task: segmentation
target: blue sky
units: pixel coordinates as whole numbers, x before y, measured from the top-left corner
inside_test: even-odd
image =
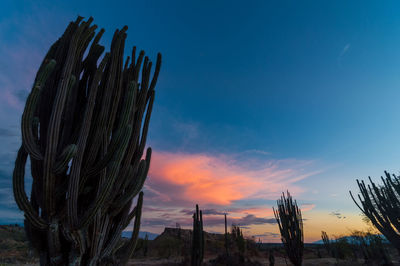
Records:
[[[150,222],[144,225],[146,230],[156,232],[151,222],[161,227],[168,223],[162,210],[167,205],[176,211],[175,221],[183,218],[184,209],[195,205],[195,201],[181,202],[186,193],[163,204],[154,195],[167,194],[179,187],[184,191],[191,191],[199,181],[190,179],[178,184],[171,181],[164,170],[169,167],[179,168],[184,161],[190,169],[213,171],[212,179],[232,180],[234,173],[238,173],[251,184],[264,184],[265,188],[226,191],[240,196],[213,201],[206,194],[196,199],[206,208],[219,210],[233,208],[232,215],[242,220],[249,215],[265,220],[266,225],[250,222],[248,234],[269,235],[277,229],[266,221],[271,217],[270,207],[279,196],[279,192],[288,188],[298,201],[311,209],[304,213],[309,220],[309,240],[316,239],[322,228],[315,225],[321,220],[333,223],[326,231],[345,233],[348,227],[360,225],[359,213],[348,195],[348,189],[357,190],[355,178],[379,177],[385,169],[399,174],[399,142],[400,118],[397,102],[400,97],[400,4],[396,1],[374,2],[368,1],[246,1],[176,1],[31,1],[12,1],[4,0],[0,12],[0,142],[0,221],[6,223],[22,219],[13,202],[10,177],[17,149],[20,143],[19,123],[24,103],[39,64],[50,45],[61,35],[67,24],[79,14],[85,17],[93,16],[97,25],[107,30],[101,44],[108,46],[115,29],[128,24],[127,48],[136,45],[154,60],[157,52],[163,53],[163,65],[158,84],[148,143],[156,153],[146,187],[149,205],[143,217]],[[255,212],[243,211],[243,207],[258,208]],[[331,212],[339,212],[348,218],[338,218]],[[167,165],[162,164],[165,157],[172,158]],[[219,231],[218,223],[209,229]]]

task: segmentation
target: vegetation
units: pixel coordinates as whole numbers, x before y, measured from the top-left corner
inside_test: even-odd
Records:
[[[239,226],[233,225],[232,224],[231,233],[231,237],[233,242],[237,244],[236,245],[238,249],[240,255],[243,257],[246,250],[246,241],[243,235],[243,233]]]
[[[40,265],[92,265],[125,264],[134,250],[139,232],[143,195],[141,191],[148,172],[152,149],[147,149],[145,159],[141,160],[143,154],[155,93],[154,89],[156,84],[161,64],[161,55],[158,56],[154,74],[151,80],[152,64],[141,50],[136,60],[136,47],[133,48],[131,59],[123,60],[127,26],[115,32],[111,45],[111,50],[100,59],[105,48],[98,43],[104,32],[103,28],[96,34],[97,25],[91,25],[93,18],[84,21],[79,16],[76,21],[70,23],[62,36],[51,46],[40,67],[31,92],[27,100],[22,117],[22,145],[19,150],[13,175],[13,189],[16,202],[25,215],[25,228],[29,240],[40,255]],[[120,259],[114,256],[122,245],[121,232],[134,218],[134,228],[131,239]],[[33,180],[30,199],[28,199],[24,186],[25,166],[29,155]],[[134,198],[137,198],[136,208],[130,210]]]
[[[193,215],[193,221],[192,242],[192,246],[191,265],[194,266],[202,265],[204,256],[204,242],[205,244],[203,228],[202,212],[199,208],[197,204],[196,205],[196,210],[194,214]]]
[[[281,234],[281,238],[285,248],[288,256],[290,260],[295,266],[302,265],[303,254],[304,246],[303,225],[301,211],[298,207],[296,201],[293,202],[291,195],[287,191],[287,199],[283,192],[281,198],[281,199],[277,201],[278,210],[273,209],[279,228]]]
[[[353,200],[358,207],[368,218],[375,227],[395,246],[400,254],[400,176],[392,175],[385,171],[385,177],[380,177],[384,185],[378,186],[369,178],[371,185],[366,186],[363,180],[361,182],[356,180],[360,190],[360,194],[358,194],[358,198],[361,204],[357,203],[350,190],[350,194]]]
[[[388,245],[384,243],[383,238],[379,235],[370,232],[354,231],[348,236],[337,237],[333,240],[330,240],[326,232],[322,232],[322,238],[324,242],[324,245],[330,255],[338,260],[348,260],[357,261],[358,259],[362,259],[366,265],[393,265],[389,256]]]

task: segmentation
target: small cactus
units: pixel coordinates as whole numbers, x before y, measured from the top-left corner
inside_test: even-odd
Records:
[[[192,243],[192,250],[191,265],[193,266],[197,266],[202,265],[204,254],[204,242],[205,242],[204,238],[203,223],[202,216],[202,212],[199,208],[197,204],[196,205],[196,210],[194,214],[193,215],[193,222]]]
[[[278,210],[273,209],[281,234],[281,238],[285,248],[287,254],[291,262],[296,266],[301,266],[302,264],[304,246],[303,225],[301,211],[298,207],[296,201],[293,202],[291,195],[287,191],[287,199],[283,192],[281,198],[281,199],[277,201]]]

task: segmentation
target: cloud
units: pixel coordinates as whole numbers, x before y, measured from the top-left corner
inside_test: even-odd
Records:
[[[309,162],[290,160],[273,161],[273,160],[262,162],[261,166],[253,167],[255,162],[237,161],[234,156],[224,155],[195,154],[164,152],[155,152],[153,155],[148,179],[146,184],[149,200],[157,204],[171,205],[177,203],[181,206],[192,206],[196,203],[203,205],[207,204],[225,206],[237,201],[248,198],[275,199],[282,191],[289,189],[293,194],[300,193],[304,190],[294,184],[318,172],[306,172],[304,169]]]
[[[239,225],[244,225],[244,226],[248,225],[252,225],[269,224],[274,224],[276,223],[276,219],[274,218],[269,218],[269,219],[257,217],[253,215],[250,214],[242,218],[236,220],[236,224]]]
[[[143,214],[142,225],[147,228],[152,228],[157,227],[161,228],[168,227],[174,227],[178,224],[184,227],[191,227],[193,222],[193,217],[192,219],[193,212],[185,209],[178,212],[159,212],[156,214],[153,212],[144,212]],[[260,217],[253,215],[249,214],[242,217],[238,216],[228,216],[228,224],[230,225],[234,224],[239,226],[244,229],[249,228],[253,225],[273,224],[277,223],[276,222],[275,218],[268,218]],[[225,222],[225,218],[216,212],[218,214],[209,214],[203,215],[203,221],[205,229],[216,227],[221,227],[221,229]]]
[[[304,212],[310,211],[310,210],[314,209],[316,205],[315,204],[311,204],[305,203],[306,204],[302,204],[300,207],[301,211]]]
[[[347,54],[351,46],[350,42],[349,44],[348,42],[343,48],[340,53],[337,60],[338,60],[338,63],[340,66],[343,56],[344,58],[345,54]]]
[[[339,210],[335,211],[332,211],[329,215],[333,216],[339,219],[346,219],[346,215],[345,217]]]
[[[342,50],[340,54],[340,57],[342,57],[347,53],[351,46],[351,44],[349,43],[347,43]]]
[[[223,212],[215,209],[203,209],[202,212],[203,215],[223,215],[227,212]],[[187,209],[183,209],[182,211],[181,209],[181,213],[185,214],[190,215],[194,213],[194,210]]]
[[[253,235],[254,237],[259,238],[279,238],[280,236],[280,234],[278,233],[268,232],[264,232],[266,233]]]

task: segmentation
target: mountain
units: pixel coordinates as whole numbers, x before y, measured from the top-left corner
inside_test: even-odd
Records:
[[[346,236],[338,239],[339,240],[346,239],[348,243],[356,244],[359,242],[356,239],[350,236]],[[384,235],[378,234],[373,236],[379,236],[382,240],[383,243],[388,244],[389,242]],[[314,242],[311,243],[316,244],[324,244],[323,240],[322,239]],[[335,242],[337,240],[333,239],[330,239],[331,242]],[[367,241],[368,243],[368,238]]]
[[[140,231],[139,234],[139,238],[144,239],[146,234],[148,235],[148,239],[151,240],[153,240],[158,236],[160,235],[153,233],[144,231]],[[122,233],[122,237],[127,238],[131,238],[132,232],[133,231],[123,231]]]

